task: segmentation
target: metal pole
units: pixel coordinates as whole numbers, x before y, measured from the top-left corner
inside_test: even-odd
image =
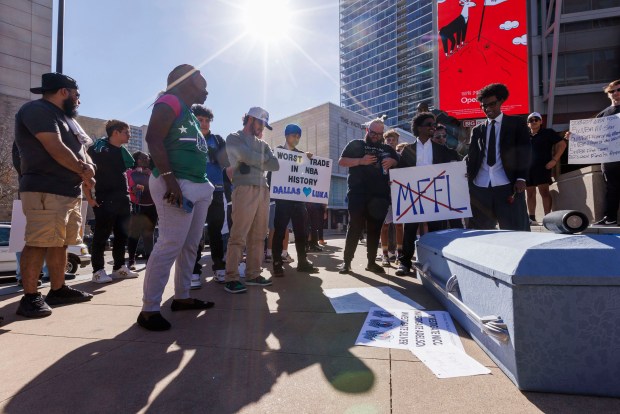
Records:
[[[480,24],[479,32],[478,37],[478,41],[480,41],[483,24],[484,16],[486,7],[486,3],[484,6],[483,4],[482,14]]]
[[[56,68],[56,72],[61,73],[63,72],[63,54],[64,32],[64,0],[58,0],[59,5],[58,12],[57,40]]]

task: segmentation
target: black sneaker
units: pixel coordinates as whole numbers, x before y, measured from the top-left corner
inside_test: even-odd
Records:
[[[617,219],[612,219],[605,216],[604,218],[598,221],[593,223],[593,225],[606,226],[612,226],[617,225]]]
[[[319,272],[319,269],[313,266],[313,264],[309,261],[305,260],[298,263],[297,270],[299,272],[311,273],[315,273]]]
[[[310,245],[307,249],[308,252],[322,252],[323,250],[322,248],[317,245]]]
[[[374,273],[381,274],[385,273],[385,272],[384,268],[374,262],[368,262],[368,263],[365,269],[366,270]]]
[[[405,276],[410,274],[410,269],[406,266],[401,264],[398,268],[395,273],[395,275],[400,276]]]
[[[351,270],[351,263],[347,261],[344,261],[339,267],[339,273],[342,274],[348,274]]]
[[[268,286],[272,285],[272,281],[270,279],[266,279],[262,276],[258,276],[258,277],[251,279],[246,279],[245,283],[246,285],[255,286]]]
[[[276,277],[282,277],[284,276],[284,272],[282,263],[274,263],[273,266],[273,276]]]
[[[60,289],[56,290],[50,290],[45,300],[49,306],[55,306],[67,304],[77,303],[89,301],[92,299],[93,295],[73,288],[66,285],[63,285]]]
[[[40,293],[25,295],[21,298],[19,306],[15,314],[30,318],[40,318],[50,316],[52,313],[52,309],[45,301]]]
[[[226,282],[225,285],[224,290],[230,293],[236,294],[237,293],[243,293],[247,291],[247,289],[244,284],[239,281],[233,281],[229,282]]]
[[[142,312],[138,315],[137,321],[138,325],[148,330],[153,331],[163,331],[171,329],[171,324],[159,313],[151,314],[148,318],[144,316]]]
[[[204,301],[195,298],[190,302],[186,302],[174,299],[171,304],[171,311],[192,310],[200,310],[209,309],[214,306],[214,302]]]

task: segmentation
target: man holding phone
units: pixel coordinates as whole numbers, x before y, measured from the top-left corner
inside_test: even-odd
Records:
[[[171,305],[171,311],[209,309],[214,303],[191,298],[189,294],[195,257],[214,189],[206,174],[208,148],[198,120],[190,109],[191,105],[204,103],[208,94],[206,80],[197,69],[190,65],[178,65],[168,76],[166,91],[155,101],[146,137],[155,167],[149,181],[150,190],[159,218],[159,236],[147,265],[143,291],[143,306],[137,320],[138,324],[147,330],[158,331],[170,329],[171,325],[161,314],[160,310],[163,292],[169,278],[171,267],[175,262],[175,293]]]

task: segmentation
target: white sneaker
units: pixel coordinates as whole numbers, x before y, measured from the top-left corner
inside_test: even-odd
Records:
[[[294,260],[287,252],[285,256],[284,254],[282,257],[282,260],[287,263],[291,263],[295,261]]]
[[[91,280],[92,282],[101,284],[108,283],[112,282],[114,280],[106,273],[105,269],[101,269],[94,273]]]
[[[199,274],[192,274],[191,278],[191,282],[190,289],[194,290],[196,289],[200,289],[202,286],[201,279],[201,275]]]
[[[225,280],[225,270],[216,270],[215,273],[214,277],[214,281],[221,284],[226,283]]]
[[[112,279],[123,279],[136,278],[140,275],[138,274],[140,273],[130,270],[125,264],[118,269],[114,271],[113,271],[111,275]]]

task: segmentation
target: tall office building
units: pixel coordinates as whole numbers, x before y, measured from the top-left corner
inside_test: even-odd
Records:
[[[367,117],[387,115],[386,125],[409,130],[410,120],[420,102],[428,102],[432,107],[434,92],[433,69],[433,2],[425,0],[340,0],[340,34],[341,106]]]

